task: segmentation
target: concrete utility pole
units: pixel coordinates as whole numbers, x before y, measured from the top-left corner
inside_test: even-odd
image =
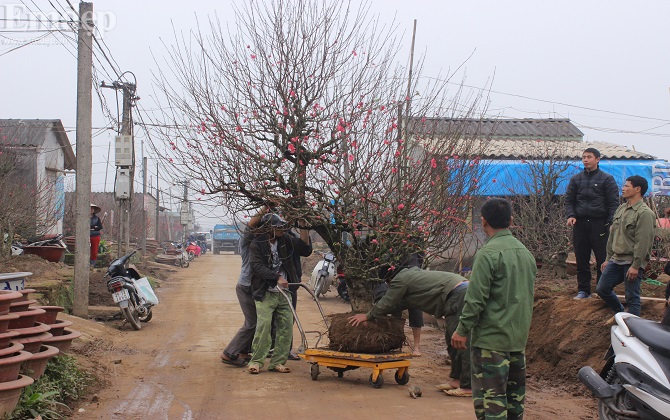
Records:
[[[145,257],[147,254],[146,246],[147,228],[147,217],[148,213],[146,196],[147,194],[147,157],[143,157],[143,193],[142,214],[143,218],[142,223],[142,238],[140,239],[142,251],[142,253]]]
[[[80,2],[79,7],[77,86],[76,154],[77,164],[76,182],[75,265],[73,314],[79,317],[86,318],[88,314],[90,250],[90,205],[92,158],[92,66],[93,16],[93,3]]]
[[[181,210],[180,215],[180,222],[182,226],[182,233],[183,235],[182,242],[185,242],[188,236],[186,232],[188,224],[190,217],[190,213],[189,204],[187,196],[188,188],[188,182],[184,180],[184,185],[183,198]]]
[[[130,248],[130,217],[132,205],[132,199],[134,192],[133,186],[134,174],[134,141],[132,141],[132,165],[128,168],[129,172],[129,178],[130,186],[128,199],[120,199],[120,207],[123,220],[122,226],[123,232],[122,241],[125,246],[125,252],[129,252]],[[121,134],[132,136],[132,102],[135,92],[135,85],[130,83],[123,83],[121,87],[123,94],[123,109]]]
[[[156,171],[156,197],[155,220],[155,238],[160,246],[160,236],[159,217],[160,207],[159,203],[159,199],[160,191],[158,187],[159,183],[159,172],[158,161],[156,164],[157,173]]]
[[[130,240],[129,230],[130,220],[131,204],[133,193],[133,182],[135,161],[134,160],[134,145],[132,125],[132,110],[133,102],[138,98],[135,96],[136,86],[134,83],[124,82],[118,80],[109,85],[102,83],[100,87],[122,90],[123,96],[123,107],[120,134],[116,139],[115,156],[115,164],[117,168],[115,188],[115,196],[119,203],[119,208],[118,255],[121,256],[124,252],[129,250]]]

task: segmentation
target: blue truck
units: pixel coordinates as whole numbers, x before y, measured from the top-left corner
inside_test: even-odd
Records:
[[[220,254],[221,251],[231,251],[235,254],[239,254],[239,249],[240,233],[236,225],[232,225],[216,224],[212,231],[212,250],[214,255]]]

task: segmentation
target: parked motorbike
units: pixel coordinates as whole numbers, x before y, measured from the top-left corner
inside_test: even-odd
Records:
[[[124,317],[134,330],[141,330],[141,322],[149,322],[152,318],[152,307],[158,303],[158,300],[146,278],[142,278],[137,271],[132,268],[127,268],[127,264],[130,259],[137,251],[133,252],[115,260],[111,263],[104,278],[109,278],[107,285],[108,290],[112,295],[114,302],[118,304]]]
[[[615,315],[616,324],[611,329],[611,346],[605,357],[607,363],[599,376],[589,365],[579,370],[579,378],[592,392],[598,400],[598,412],[600,420],[641,419],[670,419],[670,327],[623,312]]]
[[[195,258],[196,258],[200,256],[201,250],[200,246],[198,246],[196,242],[187,242],[186,245],[185,249],[188,256],[188,260],[191,261]]]
[[[332,253],[325,253],[322,261],[316,264],[313,270],[310,280],[310,286],[314,294],[317,298],[329,292],[331,287],[336,287],[338,294],[343,300],[348,302],[349,300],[343,269]]]
[[[188,252],[186,252],[186,248],[181,244],[177,242],[173,242],[172,245],[176,251],[174,255],[178,258],[175,260],[174,264],[182,268],[188,268],[190,259],[188,256]]]
[[[57,234],[59,235],[54,235],[45,239],[42,239],[25,244],[17,241],[14,241],[11,246],[12,250],[12,255],[16,256],[24,254],[23,248],[31,246],[56,246],[64,248],[67,250],[67,246],[61,239],[65,236],[62,234]]]
[[[196,242],[197,244],[201,249],[201,255],[202,255],[206,254],[207,250],[207,245],[206,240],[202,239],[204,240],[199,240]]]

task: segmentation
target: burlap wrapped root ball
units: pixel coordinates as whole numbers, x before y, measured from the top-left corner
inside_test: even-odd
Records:
[[[348,324],[348,318],[356,313],[349,313],[335,314],[330,316],[330,326],[328,331],[329,339],[329,348],[338,351],[358,353],[367,353],[372,354],[385,353],[402,348],[406,340],[404,329],[405,320],[401,318],[385,317],[381,317],[354,327]]]

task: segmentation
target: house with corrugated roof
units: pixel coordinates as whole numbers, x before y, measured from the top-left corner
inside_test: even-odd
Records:
[[[555,192],[563,194],[570,178],[583,169],[581,159],[583,150],[590,147],[598,149],[601,154],[600,168],[613,175],[620,187],[630,175],[641,175],[647,179],[654,194],[670,195],[670,167],[667,162],[651,155],[633,150],[623,146],[605,142],[585,142],[581,131],[568,119],[492,119],[419,118],[408,121],[408,133],[425,145],[427,150],[434,150],[444,136],[455,136],[460,139],[461,150],[444,151],[448,155],[459,154],[465,156],[475,151],[483,164],[487,165],[486,173],[479,182],[481,195],[505,196],[519,194],[523,187],[523,174],[527,172],[529,162],[540,161],[571,162]]]
[[[5,173],[5,177],[10,177],[16,189],[26,189],[33,193],[34,202],[24,210],[24,217],[28,220],[34,220],[36,224],[35,234],[50,234],[61,233],[64,208],[64,181],[67,171],[74,171],[76,167],[76,158],[64,126],[60,119],[0,119],[0,149],[5,156],[5,164],[12,165]]]

